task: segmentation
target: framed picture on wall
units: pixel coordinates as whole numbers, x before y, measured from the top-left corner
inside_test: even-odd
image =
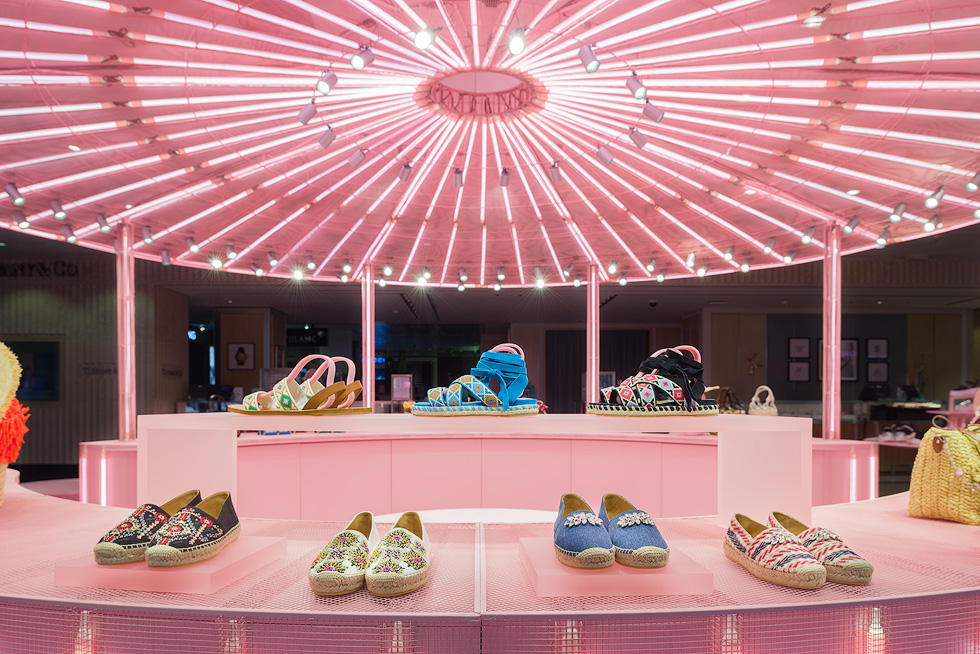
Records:
[[[788,380],[791,382],[810,382],[810,374],[809,369],[810,365],[808,361],[790,361],[788,365]]]
[[[866,355],[868,359],[888,359],[888,339],[884,338],[869,338],[867,341],[867,353]]]
[[[788,355],[790,359],[810,358],[810,339],[806,337],[796,337],[788,339]]]
[[[842,339],[841,344],[841,381],[857,381],[858,377],[858,339]],[[821,338],[818,342],[818,380],[823,381],[823,342]]]
[[[227,354],[227,368],[230,370],[253,370],[255,367],[254,343],[229,343]]]
[[[888,362],[875,361],[867,363],[867,375],[869,383],[888,383]]]

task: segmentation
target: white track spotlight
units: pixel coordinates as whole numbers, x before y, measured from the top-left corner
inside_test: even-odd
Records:
[[[648,101],[646,101],[644,105],[643,112],[644,115],[655,123],[661,122],[665,115],[663,111]]]
[[[688,256],[686,260],[686,266],[689,268],[693,268],[696,259],[695,258],[695,253],[691,252]]]
[[[149,226],[141,226],[141,237],[144,244],[149,244],[153,242],[153,236]]]
[[[100,213],[96,215],[96,221],[99,226],[100,231],[103,233],[107,233],[111,231],[111,227],[108,222],[105,213]]]
[[[804,19],[802,22],[802,27],[813,28],[818,28],[824,23],[825,17],[823,14],[823,9],[815,8],[810,10],[809,14]]]
[[[599,146],[596,152],[596,155],[601,162],[606,165],[611,165],[614,159],[612,155],[605,146]]]
[[[328,149],[336,137],[336,134],[329,125],[328,128],[321,136],[318,140],[319,145],[324,149]]]
[[[704,264],[698,268],[696,272],[696,273],[699,278],[703,278],[706,274],[708,268],[707,264]]]
[[[591,45],[585,44],[579,49],[578,56],[588,73],[594,73],[599,69],[600,63],[593,51]]]
[[[12,213],[12,218],[14,223],[20,228],[25,230],[30,228],[30,224],[27,220],[24,213],[19,210],[14,210]]]
[[[906,210],[906,206],[904,202],[899,202],[891,213],[889,217],[890,222],[897,223],[901,221],[902,217]]]
[[[545,282],[542,269],[540,267],[536,266],[533,271],[534,276],[535,280],[535,286],[540,289],[545,287]]]
[[[966,183],[966,188],[969,192],[974,193],[980,190],[980,172],[978,172],[971,180]]]
[[[648,263],[645,268],[646,268],[647,272],[653,273],[656,269],[656,258],[651,258],[651,259]]]
[[[794,260],[798,251],[794,249],[784,256],[783,259],[784,264],[791,264]]]
[[[579,275],[572,281],[573,287],[577,288],[581,286],[582,282],[582,277],[583,276]]]
[[[391,276],[393,273],[393,268],[391,264],[387,264],[383,267],[382,272],[385,277]]]
[[[505,279],[505,270],[503,266],[499,266],[497,272],[497,280],[500,281],[504,281]]]
[[[804,233],[801,237],[801,243],[805,244],[809,244],[812,240],[816,227],[811,225]]]
[[[313,256],[306,256],[305,262],[306,268],[311,271],[316,268],[316,264]]]
[[[26,199],[24,197],[17,189],[14,183],[7,183],[4,189],[9,198],[12,200],[15,206],[22,206],[26,203]]]
[[[350,274],[352,271],[352,263],[350,259],[347,259],[343,262],[342,267],[342,272]]]
[[[164,266],[170,266],[171,264],[170,249],[163,249],[161,252],[161,264]]]
[[[647,89],[634,70],[631,76],[627,78],[626,83],[627,88],[635,99],[641,100],[645,98],[647,94]]]
[[[877,245],[882,246],[886,245],[891,236],[889,227],[885,227],[876,239]]]
[[[748,273],[751,269],[752,259],[750,258],[743,262],[740,266],[740,270],[744,273]]]
[[[312,101],[303,106],[297,115],[297,119],[301,124],[305,125],[316,115],[317,111],[315,104]]]
[[[855,215],[843,228],[844,234],[850,234],[854,232],[854,231],[860,223],[860,219]]]
[[[63,220],[67,217],[67,213],[64,211],[60,200],[52,200],[49,202],[49,206],[53,213],[55,218],[59,220]]]
[[[326,70],[321,76],[315,85],[316,91],[323,95],[328,95],[335,86],[336,86],[338,79],[337,75],[331,70]]]
[[[431,278],[431,273],[427,267],[423,267],[422,277],[427,281]]]
[[[611,275],[616,273],[618,269],[618,260],[613,260],[607,267],[607,272]]]
[[[939,204],[945,194],[944,186],[940,186],[934,194],[925,200],[925,207],[931,209],[935,209]]]
[[[374,61],[375,56],[372,50],[367,46],[361,46],[360,50],[351,57],[350,62],[353,69],[357,71],[361,71],[370,65]]]
[[[975,210],[973,214],[976,218],[980,219],[980,208],[979,208]]]
[[[505,188],[509,186],[510,178],[509,168],[505,167],[501,169],[499,181],[499,186]]]
[[[70,226],[66,224],[67,225],[63,225],[61,230],[63,235],[68,243],[72,244],[77,241],[77,237]]]
[[[273,252],[267,252],[267,258],[270,268],[276,267],[279,263],[278,259]]]
[[[516,57],[524,52],[526,46],[525,31],[523,28],[515,28],[511,33],[508,43],[509,52]]]
[[[939,214],[935,214],[929,221],[923,224],[923,230],[927,232],[933,232],[938,228],[942,226],[941,219]]]
[[[561,171],[557,160],[550,165],[549,170],[549,175],[553,183],[558,184],[562,179]]]
[[[382,288],[383,288],[387,286],[387,282],[385,278],[381,277],[378,281],[378,286]]]
[[[629,132],[629,137],[634,144],[640,149],[644,148],[647,143],[647,139],[634,127],[630,127]]]
[[[252,264],[251,266],[251,270],[252,270],[256,277],[262,277],[264,274],[264,270],[261,268],[256,264]]]
[[[423,275],[425,274],[421,274],[417,277],[416,281],[417,285],[423,287],[427,285],[427,278]]]
[[[457,285],[457,289],[460,293],[461,292],[465,291],[466,289],[464,282],[461,280],[459,280]]]
[[[501,290],[501,286],[499,282],[495,282],[493,285],[493,290],[497,292],[498,292]]]
[[[347,283],[350,279],[348,274],[346,273],[341,273],[339,276],[340,281],[343,283]]]
[[[464,182],[463,171],[458,167],[453,170],[453,184],[456,189],[462,188]]]
[[[625,273],[622,273],[619,278],[618,282],[620,286],[625,286],[627,283],[627,278]]]
[[[572,272],[574,269],[574,264],[570,263],[564,267],[563,272],[563,276],[566,277],[570,277]]]
[[[223,262],[218,256],[214,256],[210,258],[210,264],[214,269],[219,270],[223,267]]]
[[[367,151],[362,148],[358,148],[352,155],[349,159],[348,162],[349,165],[355,168],[359,166],[366,158]]]
[[[231,261],[237,257],[237,252],[233,244],[228,244],[225,249],[226,251],[226,258]]]
[[[665,281],[665,270],[663,270],[656,274],[656,280],[659,284]]]
[[[401,168],[398,175],[399,182],[406,182],[410,179],[412,172],[412,165],[406,162]]]
[[[460,281],[464,282],[468,281],[468,277],[467,272],[465,267],[463,267],[459,269],[459,277]]]
[[[189,252],[194,253],[199,252],[200,247],[192,237],[185,237],[185,244],[187,245]]]
[[[303,280],[304,276],[303,272],[301,268],[297,268],[292,271],[292,275],[293,279],[298,281]]]
[[[731,261],[734,257],[734,246],[730,246],[725,252],[723,257],[725,261]]]
[[[431,46],[436,39],[437,34],[442,28],[441,26],[437,28],[427,27],[417,32],[414,38],[414,43],[420,50],[425,50]]]
[[[763,252],[766,254],[771,254],[774,248],[775,241],[774,237],[770,237],[763,248]]]

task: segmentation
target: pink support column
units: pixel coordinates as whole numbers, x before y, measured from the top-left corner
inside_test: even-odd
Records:
[[[136,397],[135,330],[135,280],[133,245],[133,229],[129,222],[120,224],[117,238],[116,269],[118,373],[118,416],[119,438],[122,442],[136,439]]]
[[[586,402],[599,402],[599,333],[600,329],[599,318],[599,280],[597,268],[594,264],[589,267],[587,310],[587,327],[586,331],[587,345],[586,388]]]
[[[365,267],[362,279],[362,351],[362,401],[364,407],[373,407],[375,390],[375,286],[373,278],[373,270],[369,267]]]
[[[826,247],[824,260],[823,277],[823,401],[822,405],[823,423],[823,438],[830,440],[840,439],[841,401],[841,319],[842,312],[841,301],[841,227],[835,224],[827,229],[825,239]]]

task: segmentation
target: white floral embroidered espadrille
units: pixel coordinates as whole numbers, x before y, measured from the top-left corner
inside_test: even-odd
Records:
[[[323,596],[341,595],[357,591],[364,586],[365,574],[371,552],[379,545],[379,538],[375,527],[374,516],[369,512],[362,512],[357,515],[344,530],[335,535],[319,554],[311,565],[308,576],[311,589],[315,594]]]

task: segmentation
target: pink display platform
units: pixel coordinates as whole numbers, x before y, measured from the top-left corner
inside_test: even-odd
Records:
[[[811,506],[872,498],[877,495],[878,444],[858,441],[829,441],[811,438],[811,421],[807,418],[723,415],[712,417],[613,417],[582,415],[547,415],[505,418],[480,417],[432,418],[385,414],[354,416],[250,416],[216,413],[140,416],[140,442],[159,441],[163,450],[175,434],[186,433],[180,448],[182,455],[209,462],[206,470],[176,467],[166,457],[142,456],[137,467],[137,443],[113,441],[82,443],[80,450],[80,483],[83,501],[119,506],[135,506],[138,498],[159,501],[191,486],[209,492],[222,489],[214,479],[237,480],[236,507],[243,516],[342,521],[369,505],[376,513],[397,513],[405,510],[496,507],[554,510],[561,494],[571,491],[596,502],[606,492],[617,492],[656,517],[723,514],[735,509],[759,512],[774,493],[782,497],[787,511],[806,519]],[[143,469],[140,493],[136,493],[136,467]],[[229,454],[228,444],[233,442],[238,456]],[[362,466],[346,464],[352,461],[370,462]]]
[[[711,593],[713,588],[713,574],[681,551],[672,546],[668,565],[661,569],[642,570],[615,564],[609,568],[601,570],[578,570],[560,564],[555,557],[553,538],[520,538],[521,559],[536,596],[541,597],[595,597],[669,595],[706,595]]]
[[[148,567],[144,562],[115,566],[99,566],[90,553],[55,567],[54,572],[54,582],[56,586],[80,587],[155,592],[209,594],[245,577],[281,558],[286,552],[286,540],[282,538],[253,536],[241,536],[237,541],[229,545],[215,558],[191,565],[167,569],[156,569]]]
[[[54,568],[87,554],[102,532],[127,514],[126,510],[45,497],[8,483],[4,505],[0,510],[0,652],[140,653],[162,649],[184,653],[369,652],[428,654],[547,654],[629,652],[740,654],[910,654],[975,652],[980,641],[980,543],[976,526],[907,517],[907,493],[860,503],[813,508],[813,522],[834,530],[875,565],[874,580],[866,588],[828,584],[814,592],[778,587],[758,580],[724,557],[721,545],[725,533],[713,517],[657,520],[664,538],[714,575],[713,591],[706,595],[538,597],[521,561],[520,538],[548,538],[552,524],[430,524],[432,564],[427,585],[411,595],[379,599],[362,591],[343,597],[317,597],[308,589],[307,570],[319,550],[346,522],[242,519],[246,533],[287,539],[285,557],[209,595],[61,587],[54,584]]]

